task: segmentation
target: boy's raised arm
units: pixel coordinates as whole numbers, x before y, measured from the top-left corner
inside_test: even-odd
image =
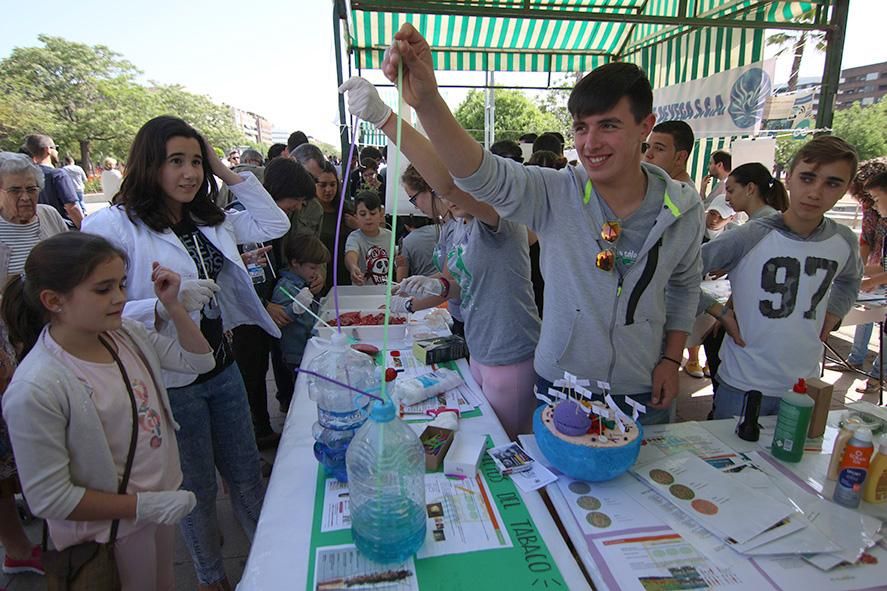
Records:
[[[403,63],[403,98],[416,112],[436,151],[452,175],[458,178],[469,176],[478,170],[482,160],[482,148],[459,124],[440,95],[432,65],[430,47],[418,31],[410,23],[405,23],[396,34],[391,47],[387,50],[382,69],[386,77],[393,82],[397,82],[399,65]],[[379,124],[383,122],[370,122]]]

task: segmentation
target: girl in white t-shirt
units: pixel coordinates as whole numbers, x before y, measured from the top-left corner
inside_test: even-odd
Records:
[[[211,348],[179,299],[180,276],[154,262],[151,277],[157,298],[165,307],[178,338],[165,337],[121,316],[126,299],[127,262],[125,254],[102,237],[83,233],[64,233],[35,245],[25,264],[25,272],[7,283],[1,309],[13,344],[23,358],[2,401],[23,489],[34,514],[46,518],[52,542],[59,550],[87,541],[108,542],[114,520],[119,520],[114,551],[124,589],[174,589],[173,558],[175,524],[196,506],[194,493],[179,489],[182,479],[173,418],[160,370],[202,372],[215,365]],[[133,401],[137,415],[134,455],[125,494],[117,494],[133,438]]]

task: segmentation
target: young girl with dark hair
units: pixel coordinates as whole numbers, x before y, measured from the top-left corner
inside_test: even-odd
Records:
[[[237,174],[226,168],[200,134],[181,119],[162,115],[146,123],[136,135],[129,158],[127,172],[114,206],[92,215],[83,230],[103,235],[119,245],[130,256],[130,297],[124,315],[169,335],[167,308],[154,297],[152,287],[145,277],[152,260],[159,260],[183,277],[179,298],[212,346],[216,366],[205,372],[164,372],[163,383],[169,389],[173,414],[182,427],[177,434],[185,488],[196,493],[198,506],[179,526],[193,558],[200,589],[230,588],[223,566],[216,516],[216,468],[227,483],[235,515],[250,538],[254,534],[265,490],[244,385],[232,354],[228,331],[242,324],[255,324],[277,338],[281,334],[257,296],[236,244],[269,241],[286,233],[290,220],[251,173]],[[218,189],[213,175],[222,179],[245,211],[223,211],[214,204]]]
[[[323,206],[323,213],[319,237],[332,256],[338,253],[338,285],[348,285],[350,281],[350,274],[344,262],[345,243],[350,232],[358,228],[354,213],[353,204],[350,199],[346,201],[339,232],[339,244],[336,248],[336,233],[338,218],[339,199],[341,195],[341,182],[334,166],[328,161],[324,160],[320,165],[321,171],[316,182],[316,194],[318,202]],[[332,259],[325,270],[325,280],[324,293],[328,292],[333,286],[333,262]]]
[[[777,212],[784,212],[788,209],[789,201],[787,192],[783,183],[772,176],[765,166],[759,163],[746,163],[732,170],[725,183],[726,200],[736,212],[744,212],[748,215],[750,220],[770,215]]]
[[[10,280],[4,292],[1,311],[13,344],[24,356],[2,400],[23,488],[34,514],[46,518],[50,535],[58,551],[88,541],[107,542],[116,529],[115,555],[123,589],[174,590],[173,553],[175,543],[173,525],[193,510],[196,500],[192,491],[179,490],[182,480],[178,451],[172,433],[176,426],[160,370],[201,374],[215,365],[210,346],[179,300],[180,275],[154,262],[146,280],[166,312],[175,338],[164,336],[122,316],[126,297],[126,254],[103,238],[83,233],[64,233],[35,245],[25,264],[25,273]],[[126,491],[119,495],[118,482],[134,444]]]

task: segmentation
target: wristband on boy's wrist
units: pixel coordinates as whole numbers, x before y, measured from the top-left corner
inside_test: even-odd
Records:
[[[408,313],[414,313],[413,304],[414,299],[412,298],[407,298],[404,305],[405,308]]]
[[[681,362],[676,359],[666,355],[662,355],[660,361],[664,360],[669,361],[677,365],[678,369],[682,366]]]
[[[444,298],[448,298],[449,293],[450,289],[450,283],[447,279],[443,277],[438,278],[441,283],[443,287],[443,292],[440,296]]]

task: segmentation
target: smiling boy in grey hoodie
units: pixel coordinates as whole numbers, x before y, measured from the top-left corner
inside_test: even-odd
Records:
[[[415,109],[432,143],[460,188],[495,207],[501,217],[523,223],[540,236],[542,271],[546,278],[544,322],[534,361],[540,388],[567,372],[596,381],[608,382],[614,395],[630,395],[650,407],[643,423],[668,422],[668,408],[678,391],[678,371],[687,335],[691,331],[700,292],[701,270],[702,205],[694,189],[670,179],[660,168],[641,163],[641,145],[655,124],[650,83],[642,71],[631,63],[607,64],[587,75],[574,87],[568,106],[573,117],[575,144],[582,166],[558,170],[522,166],[484,151],[458,124],[438,92],[428,43],[410,24],[403,25],[383,63],[383,73],[393,81],[402,62],[404,100]]]

